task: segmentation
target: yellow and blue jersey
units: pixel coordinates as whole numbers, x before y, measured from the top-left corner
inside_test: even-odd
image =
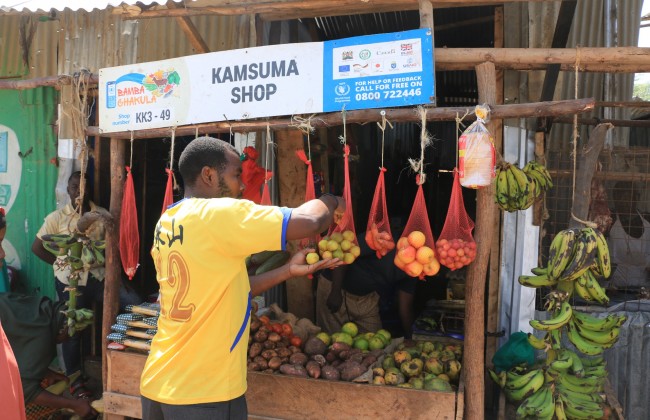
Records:
[[[246,392],[246,365],[251,303],[250,285],[245,265],[245,256],[265,250],[285,249],[286,229],[291,213],[290,209],[257,205],[251,201],[226,198],[210,199],[189,198],[172,205],[161,217],[156,227],[153,247],[151,253],[155,263],[160,291],[161,312],[158,321],[158,331],[153,340],[150,353],[141,378],[141,394],[149,399],[168,404],[193,404],[233,400]]]

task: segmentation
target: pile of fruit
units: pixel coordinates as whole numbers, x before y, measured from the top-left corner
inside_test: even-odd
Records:
[[[377,251],[377,257],[380,258],[384,256],[389,252],[395,248],[395,244],[393,240],[392,236],[389,232],[385,231],[380,231],[376,224],[372,223],[370,229],[366,233],[365,238],[366,242],[371,249]]]
[[[426,236],[420,231],[414,230],[405,237],[401,237],[397,243],[397,252],[394,261],[395,265],[412,277],[416,277],[433,276],[437,274],[440,268],[440,264],[436,258],[435,251],[430,247],[426,245]]]
[[[318,244],[318,254],[314,253],[307,254],[307,263],[312,264],[318,261],[319,256],[324,260],[335,258],[339,259],[347,264],[351,264],[360,254],[360,249],[356,242],[356,236],[350,229],[342,232],[334,232],[329,236],[325,236]]]
[[[316,336],[328,345],[335,342],[341,342],[347,344],[352,347],[363,351],[370,350],[379,350],[383,349],[389,345],[392,338],[390,332],[384,329],[381,329],[374,333],[370,332],[359,334],[357,325],[352,322],[348,322],[341,327],[341,331],[334,333],[330,336],[323,332]]]
[[[496,165],[496,192],[495,201],[500,208],[506,211],[511,212],[518,210],[524,210],[530,207],[534,203],[536,199],[542,196],[544,192],[553,187],[552,180],[548,171],[543,165],[535,161],[531,161],[527,163],[523,170],[512,164],[502,161]]]
[[[598,282],[598,278],[606,278],[611,272],[609,253],[606,241],[598,229],[589,228],[569,229],[559,232],[552,242],[547,266],[533,269],[535,276],[520,276],[519,283],[531,287],[551,286],[555,287],[547,296],[547,310],[552,314],[548,320],[531,320],[530,325],[536,329],[547,333],[542,339],[529,334],[528,341],[535,349],[546,351],[546,360],[540,365],[532,367],[519,366],[498,375],[490,370],[490,375],[503,389],[507,398],[514,402],[521,402],[517,411],[517,418],[552,419],[554,415],[559,419],[590,419],[609,418],[610,409],[600,394],[607,377],[606,367],[602,354],[604,350],[612,347],[617,342],[621,327],[626,320],[624,315],[610,314],[603,319],[574,310],[568,300],[575,293],[586,300],[606,304],[609,300]],[[573,345],[584,357],[563,346],[562,339],[564,332]]]
[[[476,258],[476,243],[473,241],[465,241],[461,239],[454,239],[450,240],[440,239],[436,243],[436,247],[440,263],[453,271],[470,264]]]
[[[382,385],[391,385],[399,387],[440,391],[453,391],[452,384],[457,385],[460,376],[462,349],[460,344],[444,344],[440,342],[421,341],[415,342],[408,341],[400,344],[392,354],[385,357],[381,366],[373,369],[373,384]]]

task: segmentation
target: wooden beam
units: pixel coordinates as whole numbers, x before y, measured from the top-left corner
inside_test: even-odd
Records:
[[[617,120],[609,119],[587,118],[578,118],[578,124],[583,125],[591,125],[595,126],[602,123],[607,123],[611,124],[616,127],[650,127],[650,120]],[[554,117],[552,122],[556,123],[573,124],[573,117]]]
[[[642,172],[631,172],[609,171],[598,171],[594,174],[593,178],[605,181],[619,181],[646,182],[650,181],[650,173]],[[572,170],[567,170],[549,169],[549,173],[553,179],[558,178],[570,178],[574,175]]]
[[[178,24],[189,39],[192,46],[196,52],[201,53],[206,53],[210,52],[210,50],[195,26],[188,16],[180,16],[175,18]],[[167,8],[171,10],[177,10],[182,9],[172,1],[168,1],[166,4]]]
[[[595,105],[597,107],[609,107],[630,108],[650,108],[650,101],[597,101]]]
[[[125,155],[126,141],[111,137],[110,152],[111,183],[110,210],[112,218],[112,223],[106,223],[106,255],[103,308],[102,331],[102,366],[103,391],[107,390],[108,367],[107,362],[107,348],[108,342],[106,338],[111,331],[111,326],[114,322],[119,308],[119,291],[121,283],[122,269],[119,247],[119,229],[125,178]]]
[[[490,115],[491,119],[523,118],[543,116],[555,116],[585,112],[593,109],[595,102],[593,98],[586,98],[577,100],[555,101],[539,103],[498,105],[492,106]],[[182,126],[176,129],[176,136],[194,135],[197,128],[199,134],[235,132],[246,133],[265,130],[268,124],[274,130],[290,128],[297,128],[291,118],[276,118],[268,120],[217,122],[205,124]],[[427,121],[454,121],[457,115],[463,115],[468,114],[467,121],[471,120],[474,111],[473,107],[447,107],[429,108],[427,112]],[[373,122],[381,122],[380,110],[374,110],[346,111],[346,123],[352,123],[363,124]],[[387,119],[393,122],[420,122],[420,117],[413,108],[385,109]],[[342,113],[329,113],[319,114],[312,118],[311,124],[313,128],[318,128],[342,125]],[[171,128],[156,128],[158,129],[137,130],[133,132],[135,138],[156,138],[168,136]],[[131,131],[106,134],[106,136],[123,139],[130,138]],[[86,131],[86,135],[99,135],[99,127],[89,126]]]
[[[571,209],[571,214],[575,217],[571,217],[569,221],[569,228],[576,228],[583,227],[583,224],[575,219],[587,220],[590,205],[591,195],[591,187],[592,179],[597,168],[598,157],[605,144],[605,140],[607,132],[614,127],[610,124],[605,123],[597,125],[590,134],[587,144],[577,151],[577,165],[574,189],[573,201]]]
[[[463,368],[465,383],[465,420],[480,420],[484,418],[485,407],[484,403],[485,395],[485,361],[484,357],[485,335],[485,286],[491,249],[492,241],[497,232],[494,222],[497,212],[494,200],[494,183],[488,186],[477,190],[476,204],[477,212],[474,238],[477,245],[477,255],[475,259],[468,267],[466,281],[465,342]],[[496,70],[494,64],[487,62],[476,67],[479,97],[479,103],[495,104],[497,96],[496,91]],[[496,129],[495,120],[491,119],[487,124],[488,130],[493,133]]]
[[[483,62],[493,62],[497,69],[508,70],[546,70],[548,64],[554,63],[560,65],[561,70],[574,72],[578,49],[544,48],[533,49],[525,48],[436,48],[434,52],[435,56],[435,71],[472,70],[477,65]],[[650,48],[627,47],[617,48],[580,48],[580,71],[587,72],[600,72],[627,73],[650,72]],[[9,89],[20,90],[46,86],[57,87],[71,84],[73,76],[65,75],[61,75],[23,80],[0,80],[0,89]],[[91,74],[86,81],[90,84],[97,84],[99,80],[98,74]],[[634,103],[630,102],[630,107],[635,107]]]
[[[202,6],[192,7],[192,2],[186,2],[185,7],[171,10],[158,7],[145,9],[131,5],[124,5],[113,9],[112,13],[119,15],[124,19],[141,19],[201,15],[220,15],[224,16],[248,14],[260,14],[264,20],[286,20],[317,17],[404,11],[411,10],[419,10],[419,0],[278,0],[252,1],[212,0],[210,6]],[[444,8],[478,6],[501,5],[505,3],[523,2],[528,0],[431,0],[433,8]],[[530,0],[534,1],[546,1],[544,0]]]
[[[427,28],[432,29],[434,28],[433,9],[431,2],[428,0],[419,0],[420,28]]]

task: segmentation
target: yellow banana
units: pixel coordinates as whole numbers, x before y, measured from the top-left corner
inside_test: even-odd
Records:
[[[567,420],[567,418],[566,414],[564,410],[564,406],[563,402],[561,398],[556,398],[555,401],[555,410],[554,412],[557,420]]]
[[[598,282],[592,274],[588,272],[586,287],[589,293],[592,297],[596,301],[606,306],[609,302],[609,298]]]
[[[552,319],[540,321],[541,320],[533,320],[529,321],[530,325],[534,328],[540,330],[547,331],[554,330],[560,328],[569,322],[571,318],[572,312],[571,306],[568,302],[564,301],[561,305],[560,309]]]
[[[597,250],[597,261],[599,268],[600,273],[605,277],[603,278],[608,278],[611,274],[611,262],[608,245],[606,240],[603,234],[598,228],[593,229],[596,240]]]
[[[549,255],[547,268],[549,277],[553,279],[558,279],[568,264],[573,252],[573,246],[575,239],[575,231],[567,229],[557,233],[552,242],[549,249]]]
[[[529,332],[527,335],[529,344],[534,348],[538,350],[545,350],[550,347],[548,343],[543,339],[538,338]]]
[[[534,288],[545,287],[550,287],[555,285],[558,282],[549,278],[545,273],[541,275],[536,275],[532,276],[528,275],[523,275],[519,276],[518,280],[521,285]]]

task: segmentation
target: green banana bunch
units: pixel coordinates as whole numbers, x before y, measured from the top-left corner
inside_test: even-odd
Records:
[[[594,234],[596,238],[597,244],[597,248],[598,252],[596,261],[598,266],[599,272],[604,278],[608,278],[611,274],[611,262],[608,245],[606,240],[603,234],[600,230],[596,228],[592,228]]]
[[[540,163],[536,161],[530,161],[523,167],[523,172],[534,182],[535,188],[535,195],[537,198],[554,186],[550,175],[546,167]]]
[[[579,351],[587,355],[593,356],[602,354],[604,350],[612,347],[617,342],[618,336],[618,332],[609,333],[608,335],[594,336],[598,332],[590,331],[594,334],[586,333],[592,338],[596,337],[605,343],[594,342],[592,339],[582,335],[585,334],[585,330],[578,330],[575,322],[569,322],[567,325],[567,334],[569,339]]]
[[[516,413],[517,419],[523,419],[531,417],[538,419],[552,419],[555,409],[555,404],[554,393],[551,385],[545,385],[541,387],[534,393],[525,399],[519,406]]]
[[[498,384],[500,388],[504,388],[506,383],[507,377],[506,372],[502,371],[498,374],[494,371],[492,369],[488,369],[489,374],[493,381]]]
[[[593,233],[593,229],[589,228],[585,228],[580,230],[576,237],[576,241],[573,248],[573,252],[570,260],[560,275],[560,279],[567,281],[574,281],[584,274],[596,261],[597,255],[597,242],[596,237]]]
[[[594,419],[607,418],[606,413],[605,406],[599,403],[582,401],[579,403],[572,400],[560,394],[565,410],[567,417],[575,419]]]
[[[77,237],[73,234],[46,234],[41,236],[41,240],[45,249],[49,252],[56,256],[62,256],[67,254],[70,247],[77,242]]]
[[[556,330],[569,323],[571,319],[572,313],[572,307],[567,301],[562,302],[560,310],[556,311],[555,315],[551,319],[547,320],[533,320],[529,321],[530,325],[535,329],[545,331]]]
[[[553,239],[549,249],[549,255],[547,269],[549,277],[555,280],[558,280],[570,261],[573,254],[573,247],[576,240],[576,230],[572,229],[566,229],[557,233]]]
[[[557,420],[567,420],[567,416],[564,409],[564,405],[562,400],[559,396],[555,398],[555,409],[554,413]]]
[[[506,373],[506,379],[504,387],[503,387],[506,397],[512,401],[520,401],[534,394],[544,385],[545,381],[544,371],[541,369],[534,369],[520,375],[511,370]]]
[[[537,338],[536,336],[528,332],[527,337],[528,341],[530,345],[534,348],[538,350],[547,350],[550,348],[550,344],[544,339]],[[548,333],[547,336],[548,338]]]
[[[557,280],[554,280],[549,277],[548,274],[541,274],[539,275],[523,275],[519,276],[518,280],[521,285],[528,287],[536,288],[545,287],[549,287],[553,286],[557,284]]]
[[[561,349],[557,351],[557,358],[548,365],[553,369],[559,372],[566,371],[571,367],[573,363],[573,359],[569,353],[566,349]]]
[[[541,190],[535,180],[531,178],[522,170],[515,165],[505,162],[500,162],[496,168],[496,190],[495,202],[501,209],[511,212],[518,210],[524,210],[530,207],[541,194]]]
[[[623,325],[628,318],[624,315],[610,314],[603,318],[598,318],[582,312],[574,311],[573,315],[575,324],[582,328],[594,331],[608,331],[615,327],[619,327]]]
[[[585,285],[586,290],[593,300],[603,305],[607,305],[609,302],[609,298],[606,294],[605,290],[601,287],[597,279],[593,274],[591,270],[588,270],[587,273]]]

